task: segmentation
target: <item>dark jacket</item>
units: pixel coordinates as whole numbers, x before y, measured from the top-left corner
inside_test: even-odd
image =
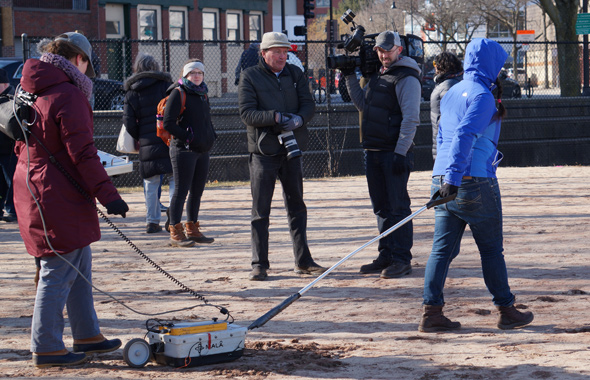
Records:
[[[434,79],[436,84],[430,99],[430,115],[432,127],[432,143],[433,141],[432,150],[433,158],[436,159],[436,154],[438,127],[440,116],[440,102],[442,98],[450,88],[462,80],[462,71],[458,73],[446,73],[441,75],[437,75]]]
[[[257,64],[260,56],[259,43],[252,43],[248,49],[244,51],[241,55],[240,60],[235,70],[235,84],[238,85],[241,72],[248,68]]]
[[[307,124],[313,117],[315,110],[315,104],[308,87],[307,79],[301,70],[295,66],[287,64],[278,77],[274,74],[261,57],[257,66],[246,69],[242,74],[238,90],[239,100],[239,110],[242,121],[247,125],[248,149],[249,153],[257,153],[267,155],[287,154],[286,149],[279,141],[277,136],[282,133],[281,129],[275,121],[275,112],[286,112],[296,114],[303,118],[304,125],[293,131],[300,149],[305,150],[308,144],[308,137]]]
[[[124,86],[126,92],[123,116],[123,123],[126,127],[130,135],[140,143],[139,156],[139,173],[142,178],[148,178],[153,176],[172,172],[168,146],[163,141],[156,133],[156,111],[158,103],[166,96],[166,90],[173,82],[169,73],[148,71],[135,74],[127,79]]]
[[[217,135],[212,124],[208,97],[199,95],[179,83],[174,83],[167,90],[168,98],[163,118],[164,128],[174,136],[170,143],[179,146],[186,146],[187,139],[190,140],[189,149],[193,151],[202,153],[207,152],[211,149],[217,137]],[[181,85],[186,95],[186,100],[184,112],[180,115],[181,106],[181,95],[179,91],[174,89]],[[177,125],[179,115],[182,117]]]
[[[121,199],[100,161],[93,139],[93,117],[90,103],[79,88],[75,86],[65,72],[48,63],[29,58],[24,65],[21,85],[24,90],[39,95],[35,103],[38,119],[29,129],[47,148],[64,168],[92,198],[97,198],[102,205]],[[99,240],[101,236],[96,210],[48,157],[48,153],[33,138],[29,138],[28,155],[26,144],[20,140],[16,142],[15,151],[18,157],[18,161],[13,183],[14,189],[14,200],[20,232],[28,252],[35,257],[54,256],[45,239],[40,213],[27,186],[27,175],[34,194],[40,205],[51,244],[59,254],[68,253]]]
[[[9,155],[13,152],[14,148],[14,141],[3,133],[0,133],[0,154],[5,155]],[[4,103],[5,101],[9,101],[7,95],[14,95],[15,91],[14,86],[8,86],[0,95],[0,103]]]

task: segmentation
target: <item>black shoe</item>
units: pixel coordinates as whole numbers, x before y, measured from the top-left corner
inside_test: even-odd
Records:
[[[167,232],[170,232],[169,225],[170,227],[170,211],[169,207],[166,211],[166,215],[167,219],[166,220],[165,225],[164,227]]]
[[[166,212],[168,209],[169,208],[165,206],[160,203],[160,211],[162,212]]]
[[[399,278],[411,274],[412,270],[411,264],[405,264],[400,262],[396,262],[382,270],[380,277],[388,279],[389,278]]]
[[[256,268],[255,266],[249,276],[249,280],[254,281],[263,281],[268,277],[266,269],[258,266]]]
[[[13,215],[9,214],[5,216],[1,219],[8,223],[12,223],[17,222],[17,218],[16,215]]]
[[[162,231],[162,227],[158,224],[152,223],[148,223],[146,229],[146,233],[150,234],[151,233],[156,233]]]
[[[360,273],[365,274],[379,273],[381,272],[391,264],[390,262],[386,262],[382,260],[378,259],[374,260],[371,264],[362,265],[360,269]]]
[[[39,355],[33,354],[32,359],[34,367],[40,368],[58,366],[68,366],[82,364],[88,359],[86,353],[75,353],[69,352],[68,354],[62,355]]]
[[[98,343],[80,344],[73,344],[73,352],[96,353],[104,353],[114,351],[120,347],[122,343],[120,339],[112,339],[108,340],[106,339],[103,341]]]
[[[327,268],[321,266],[314,262],[311,263],[311,264],[306,267],[302,267],[296,266],[294,269],[295,273],[300,274],[320,274],[324,273],[327,269]]]

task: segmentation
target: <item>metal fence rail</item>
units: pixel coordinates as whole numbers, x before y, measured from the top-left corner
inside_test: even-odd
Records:
[[[164,71],[170,72],[173,78],[178,78],[185,61],[191,58],[200,58],[205,66],[205,80],[208,86],[213,113],[213,122],[219,137],[211,153],[212,157],[209,180],[248,180],[246,129],[239,117],[235,70],[250,41],[175,41],[169,40],[153,41],[108,39],[110,40],[90,40],[96,55],[94,62],[99,78],[95,80],[95,138],[98,149],[112,153],[121,124],[121,112],[124,95],[122,84],[132,73],[133,61],[140,51],[156,57]],[[297,51],[293,53],[302,63],[307,62],[309,85],[317,105],[315,117],[309,125],[310,137],[310,146],[304,157],[304,172],[306,177],[334,176],[364,173],[363,157],[358,134],[359,117],[346,93],[345,86],[334,71],[326,69],[326,57],[331,53],[343,53],[339,50],[334,51],[325,41],[311,41],[306,45],[297,42]],[[531,107],[536,107],[535,99],[560,98],[560,75],[557,60],[558,43],[552,42],[523,45],[509,42],[503,45],[512,58],[507,61],[505,66],[504,97],[530,103]],[[428,98],[432,87],[432,59],[443,50],[454,52],[460,56],[465,49],[466,42],[450,44],[429,41],[424,43],[425,57],[423,86],[422,123],[415,140],[424,152],[429,152],[430,134]],[[28,37],[23,41],[24,57],[36,56],[36,45],[41,37]],[[118,186],[134,186],[142,184],[136,172],[117,179]],[[432,162],[425,158],[416,165],[426,170]]]

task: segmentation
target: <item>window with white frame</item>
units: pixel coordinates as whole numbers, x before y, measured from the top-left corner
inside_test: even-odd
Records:
[[[254,41],[261,41],[262,35],[262,16],[261,14],[251,13],[249,16],[249,40]]]
[[[139,9],[139,39],[144,40],[158,40],[158,26],[157,11],[154,9]]]
[[[241,39],[240,26],[240,13],[233,13],[229,12],[226,14],[227,26],[227,41],[237,41]]]
[[[204,10],[202,14],[203,20],[203,40],[218,40],[218,31],[217,14],[216,12],[206,11]]]
[[[178,9],[170,7],[169,12],[169,34],[171,40],[187,40],[186,23],[186,14],[187,16],[186,8],[178,8]]]

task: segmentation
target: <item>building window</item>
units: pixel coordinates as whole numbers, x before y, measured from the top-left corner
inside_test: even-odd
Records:
[[[259,14],[251,14],[249,17],[249,40],[254,41],[261,41],[262,36],[261,19],[261,15]]]
[[[316,3],[316,8],[325,7],[330,7],[329,0],[317,0]]]
[[[157,14],[156,10],[149,10],[143,9],[139,11],[139,38],[142,40],[157,40]]]
[[[240,40],[240,15],[235,13],[227,13],[226,20],[227,18],[227,41],[236,41]]]
[[[203,40],[218,40],[218,30],[216,13],[212,12],[203,12]]]
[[[170,22],[169,20],[170,28],[170,40],[186,40],[185,15],[184,11],[169,10],[169,14]]]
[[[120,21],[106,21],[106,34],[120,34]]]

